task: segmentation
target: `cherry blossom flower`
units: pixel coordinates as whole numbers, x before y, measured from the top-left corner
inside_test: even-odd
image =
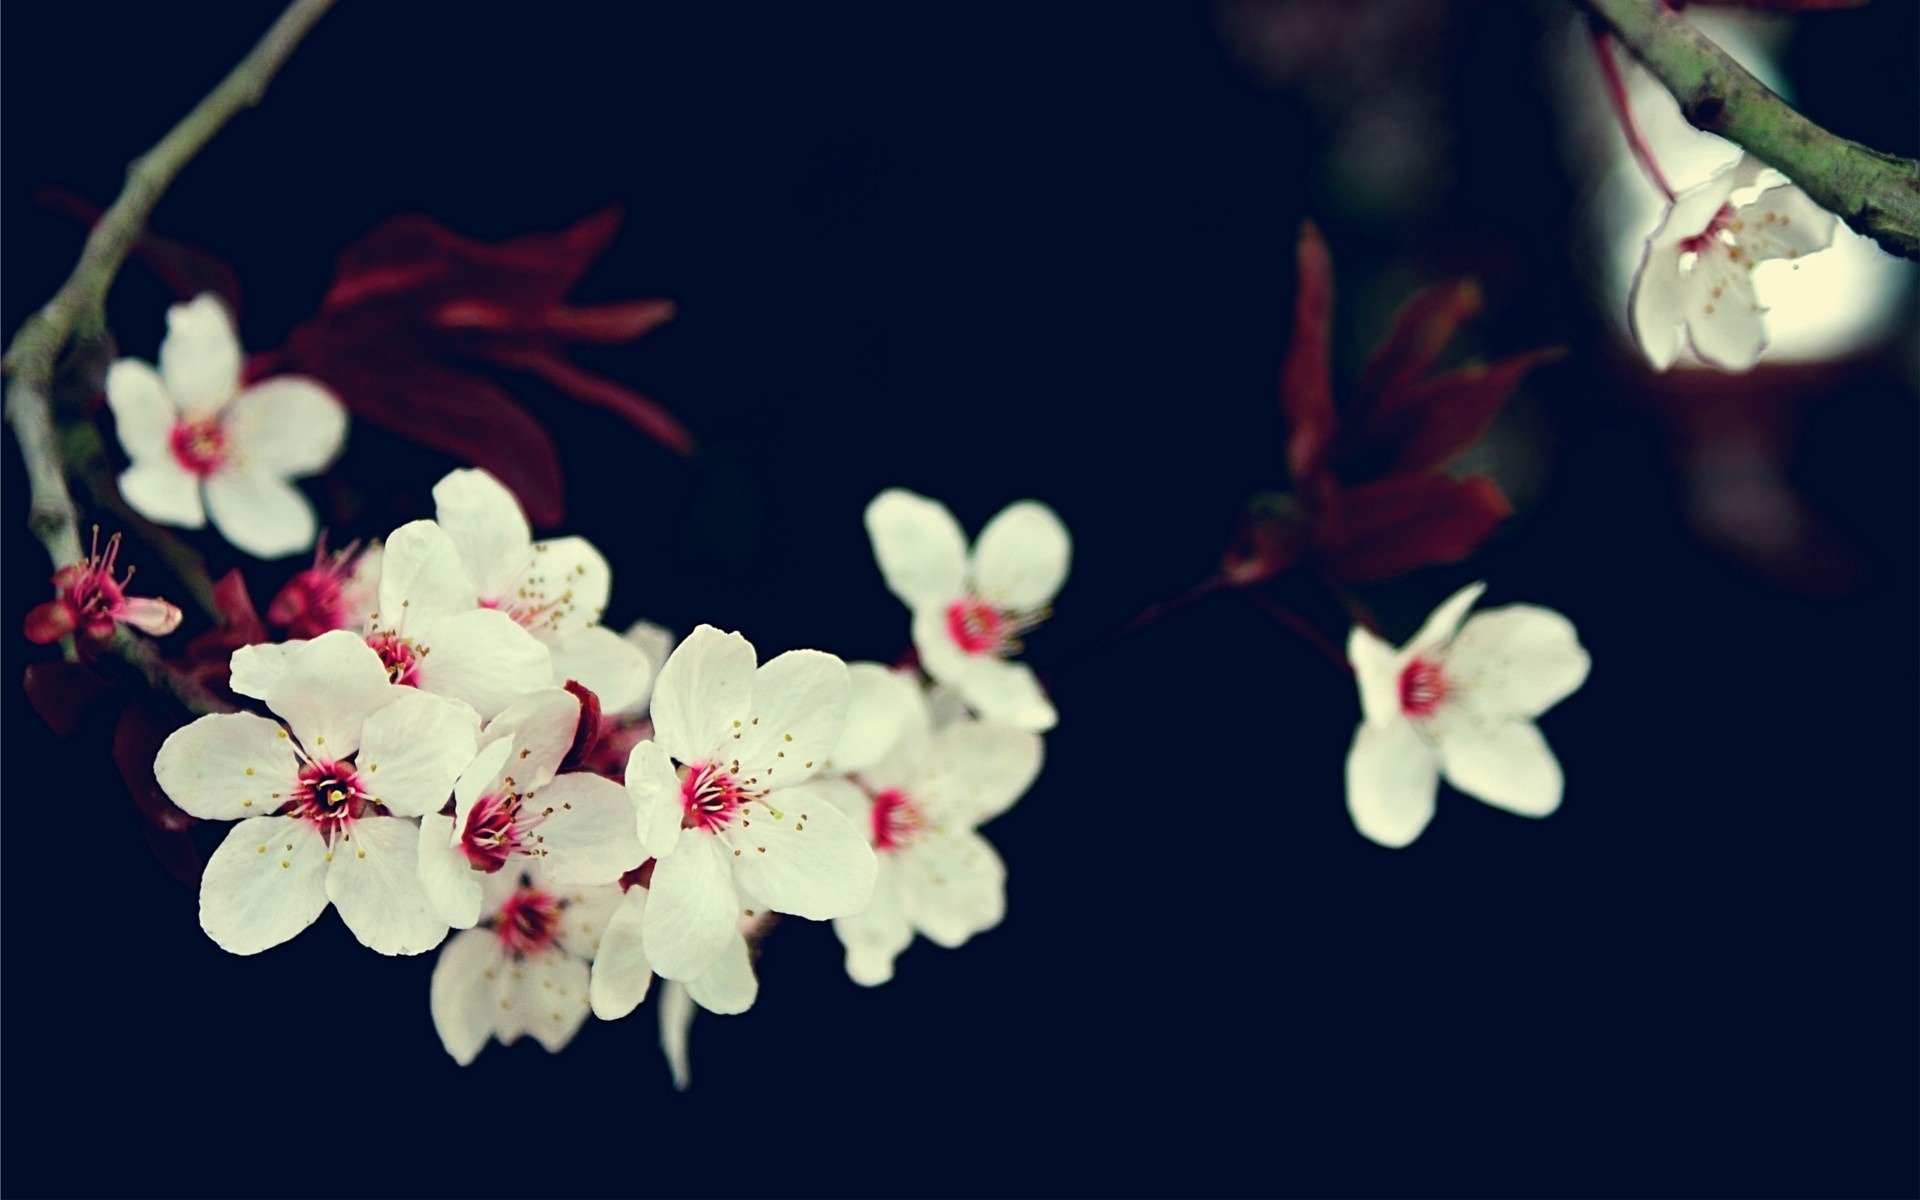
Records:
[[[584,538],[568,537],[533,541],[526,517],[511,492],[485,470],[453,470],[434,487],[437,523],[451,538],[468,577],[474,582],[479,606],[505,612],[550,649],[554,684],[576,680],[594,692],[606,710],[623,711],[645,700],[654,673],[643,648],[598,624],[610,592],[611,572],[605,557]]]
[[[1345,765],[1349,809],[1359,832],[1384,846],[1403,847],[1419,836],[1433,816],[1439,778],[1491,805],[1526,816],[1544,817],[1558,808],[1564,787],[1560,765],[1533,722],[1535,718],[1583,684],[1591,661],[1567,618],[1544,608],[1515,604],[1466,617],[1486,585],[1477,583],[1459,591],[1434,612],[1412,640],[1397,650],[1364,628],[1355,628],[1348,646],[1364,712]]]
[[[873,896],[867,908],[833,922],[844,948],[847,973],[856,982],[870,987],[892,979],[895,960],[918,932],[943,947],[954,948],[999,923],[1005,912],[1005,869],[997,853],[975,828],[1008,809],[1028,788],[1041,769],[1042,740],[1032,732],[965,717],[939,728],[920,689],[907,679],[908,688],[886,687],[894,699],[889,712],[878,705],[856,706],[856,714],[897,732],[891,746],[848,778],[820,782],[832,801],[866,832],[879,860]],[[846,733],[834,761],[863,760],[862,750],[885,737],[861,731],[852,718]]]
[[[312,379],[282,375],[242,387],[241,352],[228,311],[212,294],[170,308],[158,369],[131,357],[113,363],[105,385],[119,439],[132,464],[118,478],[121,495],[140,514],[163,524],[198,530],[210,521],[232,545],[259,558],[276,558],[313,546],[317,528],[312,506],[290,481],[317,474],[330,465],[342,448],[347,426],[346,410],[332,394]]]
[[[361,943],[384,954],[418,954],[439,945],[447,931],[418,875],[418,816],[439,810],[476,749],[479,721],[469,706],[392,684],[378,655],[352,632],[338,631],[291,647],[262,699],[279,720],[244,713],[203,716],[167,738],[154,763],[155,777],[172,801],[195,818],[238,821],[206,865],[200,892],[200,923],[217,944],[236,954],[255,954],[296,936],[331,903]]]
[[[520,698],[487,724],[478,753],[455,782],[452,814],[431,813],[423,817],[419,857],[420,875],[441,916],[455,929],[471,928],[482,916],[483,882],[493,874],[513,874],[536,863],[543,878],[555,884],[573,886],[611,885],[645,857],[636,836],[633,803],[621,785],[589,772],[558,773],[573,743],[582,714],[579,699],[562,688],[545,688]]]
[[[1767,344],[1763,311],[1754,286],[1753,269],[1760,261],[1791,260],[1830,246],[1837,220],[1790,183],[1760,188],[1759,179],[1768,168],[1759,160],[1744,154],[1700,184],[1677,195],[1648,240],[1633,284],[1630,307],[1635,338],[1654,369],[1666,370],[1678,359],[1682,332],[1694,353],[1708,364],[1729,371],[1745,371],[1755,363]]]
[[[647,952],[648,911],[659,863],[652,860],[621,880],[626,893],[609,922],[591,977],[591,1006],[596,1016],[607,1021],[625,1017],[645,999],[655,971]],[[716,959],[682,985],[690,999],[706,1010],[727,1016],[747,1011],[757,999],[758,981],[753,969],[749,936],[762,933],[771,917],[766,906],[736,890],[741,912]]]
[[[331,630],[362,627],[376,612],[383,547],[377,539],[363,548],[357,541],[337,550],[329,550],[323,530],[311,566],[297,573],[273,598],[266,613],[270,621],[287,629],[290,637],[298,639],[312,638]]]
[[[59,595],[31,609],[25,620],[25,637],[37,644],[50,644],[73,634],[100,644],[112,639],[117,625],[124,624],[153,636],[164,636],[179,627],[183,615],[177,607],[161,599],[127,596],[126,591],[134,573],[130,566],[124,576],[116,579],[116,561],[121,541],[119,533],[110,536],[104,553],[99,549],[97,528],[88,559],[61,567],[51,579]]]
[[[1020,635],[1043,621],[1069,570],[1070,538],[1056,515],[1043,504],[1027,500],[1007,507],[987,524],[971,551],[960,527],[945,505],[897,487],[881,493],[867,507],[865,519],[875,554],[889,589],[913,611],[912,638],[922,667],[935,679],[953,686],[981,716],[1037,731],[1053,728],[1058,714],[1029,666],[1010,660],[1021,649]]]
[[[555,885],[541,874],[510,870],[485,876],[485,914],[478,927],[461,930],[442,947],[430,983],[430,1009],[445,1050],[461,1065],[469,1065],[491,1037],[508,1046],[528,1034],[551,1053],[563,1049],[579,1031],[588,1016],[589,967],[621,893],[614,885],[574,889]]]
[[[873,854],[861,832],[810,783],[843,733],[850,684],[844,662],[813,650],[790,651],[758,666],[756,651],[742,636],[702,625],[673,652],[660,672],[652,702],[655,739],[635,746],[624,780],[636,803],[643,843],[655,862],[642,920],[646,956],[657,974],[682,981],[696,980],[726,952],[746,911],[741,892],[748,892],[773,910],[819,921],[858,912],[870,899],[875,868]]]
[[[484,606],[451,537],[432,520],[417,520],[401,527],[387,538],[380,566],[377,612],[367,621],[365,640],[386,666],[391,682],[465,701],[488,720],[517,698],[551,683],[550,651],[507,612]],[[248,646],[234,655],[231,685],[237,693],[264,699],[281,670],[286,655],[302,642]]]

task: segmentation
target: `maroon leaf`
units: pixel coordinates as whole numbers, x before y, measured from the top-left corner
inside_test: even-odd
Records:
[[[1328,247],[1311,221],[1303,223],[1297,249],[1297,286],[1292,341],[1284,364],[1280,383],[1281,411],[1289,426],[1288,465],[1296,483],[1322,470],[1326,452],[1335,431],[1337,419],[1332,405],[1330,344],[1333,297],[1333,271]]]
[[[1424,566],[1457,561],[1475,550],[1512,511],[1498,485],[1483,475],[1460,480],[1442,476],[1398,477],[1341,492],[1336,506],[1320,529],[1318,541],[1323,568],[1329,576],[1354,583],[1388,578]]]
[[[232,652],[244,646],[270,641],[269,633],[257,612],[241,572],[236,567],[215,583],[213,593],[219,613],[219,624],[191,640],[176,665],[182,672],[207,686],[227,690]]]
[[[1411,297],[1398,312],[1392,329],[1369,357],[1356,386],[1354,412],[1365,414],[1369,428],[1382,418],[1390,418],[1402,392],[1428,374],[1462,323],[1479,312],[1483,301],[1478,286],[1465,280],[1432,286]]]
[[[62,660],[31,663],[24,671],[23,689],[32,708],[58,737],[69,738],[77,732],[95,705],[112,690],[109,682],[93,671],[79,664]]]
[[[580,713],[572,743],[564,757],[560,768],[562,772],[575,769],[591,759],[602,729],[602,714],[600,701],[596,693],[575,681],[569,679],[564,688],[576,697],[580,705]]]
[[[1300,504],[1291,497],[1277,493],[1262,493],[1249,503],[1221,563],[1222,574],[1232,586],[1247,586],[1272,577],[1298,563],[1307,551],[1311,525],[1310,519]]]
[[[1479,439],[1503,407],[1526,372],[1539,365],[1563,357],[1563,349],[1545,348],[1515,355],[1490,365],[1475,365],[1413,385],[1407,391],[1401,419],[1402,427],[1396,431],[1399,450],[1394,470],[1408,473],[1428,470],[1444,464]]]
[[[694,446],[691,434],[657,402],[612,380],[580,368],[556,352],[539,346],[518,346],[503,343],[488,346],[483,354],[494,362],[526,370],[582,402],[608,409],[648,436],[682,456],[690,455]]]
[[[115,727],[111,751],[114,762],[140,813],[152,825],[171,832],[183,831],[195,824],[195,819],[174,805],[157,782],[153,769],[155,759],[165,739],[186,722],[178,716],[161,714],[149,703],[137,702],[128,705]]]

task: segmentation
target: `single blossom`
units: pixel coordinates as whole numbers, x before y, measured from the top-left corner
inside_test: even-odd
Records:
[[[155,777],[172,801],[195,818],[238,821],[206,865],[200,892],[200,923],[217,944],[235,954],[252,954],[287,941],[313,922],[330,902],[361,943],[384,954],[418,954],[439,945],[447,931],[418,875],[418,816],[439,811],[476,748],[480,720],[466,704],[392,685],[379,656],[352,632],[338,631],[292,647],[262,699],[279,720],[244,713],[203,716],[165,740],[154,763]]]
[[[594,692],[606,710],[621,712],[644,701],[654,673],[644,649],[598,623],[610,596],[611,570],[604,556],[583,537],[564,537],[535,541],[518,501],[495,477],[478,468],[452,471],[433,488],[437,524],[450,536],[482,607],[502,611],[529,630],[551,652],[552,682],[559,686],[574,679]]]
[[[432,520],[417,520],[394,531],[386,541],[380,564],[377,610],[365,625],[365,640],[386,666],[391,682],[464,701],[489,720],[518,698],[552,682],[549,650],[508,613],[484,605],[451,537]],[[241,694],[263,699],[280,672],[286,655],[303,642],[292,641],[275,645],[250,646],[235,654],[231,687]]]
[[[383,546],[377,539],[364,547],[357,541],[337,550],[329,550],[323,530],[311,566],[297,573],[273,598],[267,612],[268,619],[287,630],[291,638],[307,639],[335,629],[358,629],[376,613]]]
[[[484,914],[478,927],[461,930],[442,947],[430,982],[430,1009],[445,1050],[462,1066],[470,1064],[491,1037],[506,1046],[529,1034],[550,1053],[564,1049],[588,1017],[589,968],[620,894],[616,886],[567,887],[554,884],[537,871],[506,870],[486,876]]]
[[[686,982],[698,978],[727,951],[748,908],[743,891],[773,910],[821,921],[858,912],[870,899],[875,869],[874,855],[859,830],[811,784],[842,734],[850,690],[846,665],[834,656],[811,650],[791,651],[758,666],[756,651],[743,637],[701,625],[672,653],[659,674],[652,702],[655,740],[635,746],[625,774],[647,852],[656,860],[641,921],[646,954],[656,974]]]
[[[625,894],[613,913],[592,972],[590,996],[592,1011],[603,1020],[614,1020],[627,1016],[644,1000],[655,972],[647,952],[647,913],[658,862],[653,860],[621,879]],[[720,953],[705,969],[680,985],[688,999],[709,1011],[729,1016],[747,1011],[757,999],[758,981],[753,969],[750,937],[762,935],[772,918],[766,906],[736,890],[742,911]]]
[[[277,558],[314,545],[317,524],[311,504],[290,481],[318,474],[331,464],[342,448],[347,426],[346,410],[330,392],[312,379],[284,374],[242,387],[241,352],[227,308],[210,293],[171,308],[157,369],[137,359],[120,359],[109,369],[106,388],[119,439],[132,464],[119,476],[120,493],[137,512],[159,523],[198,530],[209,520],[231,544],[259,558]]]
[[[1753,281],[1753,268],[1760,262],[1779,259],[1792,260],[1830,246],[1837,221],[1796,187],[1786,183],[1762,188],[1757,184],[1766,164],[1744,154],[1705,181],[1677,195],[1648,239],[1633,285],[1630,309],[1635,338],[1655,370],[1667,370],[1678,358],[1682,335],[1699,359],[1727,371],[1745,371],[1755,363],[1767,343],[1763,312]]]
[[[1564,788],[1560,765],[1533,720],[1583,684],[1591,661],[1565,616],[1531,605],[1510,605],[1466,617],[1486,585],[1477,583],[1459,591],[1434,612],[1412,640],[1397,650],[1363,627],[1354,629],[1348,647],[1364,710],[1346,764],[1348,807],[1359,832],[1388,847],[1403,847],[1419,836],[1433,816],[1439,778],[1493,806],[1526,816],[1542,817],[1558,809]]]
[[[904,690],[868,674],[870,695],[890,697],[890,705],[856,703],[847,731],[834,755],[835,764],[855,763],[859,768],[845,779],[821,781],[834,803],[866,832],[879,860],[873,896],[867,908],[833,922],[844,948],[847,973],[856,982],[870,987],[892,979],[895,960],[918,932],[943,947],[954,948],[999,923],[1005,912],[1005,866],[976,828],[1006,810],[1025,792],[1042,767],[1042,740],[1032,732],[966,717],[936,728],[931,706],[911,679]],[[889,728],[895,735],[890,746],[867,761],[870,747],[884,740]]]
[[[441,916],[455,929],[471,928],[482,917],[484,882],[495,874],[513,875],[536,864],[544,880],[567,886],[611,885],[642,860],[631,799],[620,785],[590,772],[558,772],[574,741],[581,714],[579,699],[562,688],[545,688],[520,698],[487,724],[478,752],[454,784],[453,812],[423,817],[419,853],[420,875]]]
[[[99,549],[97,528],[88,558],[62,567],[51,577],[57,597],[31,609],[25,620],[25,636],[32,642],[46,645],[73,634],[100,644],[112,639],[117,624],[124,624],[153,636],[163,636],[177,629],[183,617],[180,609],[162,599],[127,596],[126,592],[134,573],[130,566],[123,577],[116,578],[116,560],[122,537],[117,533],[109,537],[104,553]]]
[[[865,518],[875,555],[889,589],[912,610],[912,638],[922,666],[934,679],[954,687],[981,716],[1038,732],[1054,727],[1057,713],[1029,666],[1011,659],[1021,648],[1020,636],[1043,621],[1069,570],[1070,538],[1057,516],[1043,504],[1027,500],[1007,507],[987,524],[970,551],[964,532],[945,505],[897,487],[881,493],[868,505]]]

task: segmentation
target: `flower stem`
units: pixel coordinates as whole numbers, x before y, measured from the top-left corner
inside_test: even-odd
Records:
[[[1310,645],[1335,666],[1347,674],[1353,674],[1352,665],[1343,653],[1309,622],[1293,609],[1261,593],[1246,590],[1245,594],[1250,601]]]
[[[1604,27],[1595,20],[1590,27],[1597,62],[1610,102],[1628,146],[1650,179],[1670,202],[1677,194],[1661,168],[1634,115],[1623,76],[1613,52],[1612,39]]]
[[[1229,585],[1224,575],[1215,574],[1187,591],[1170,599],[1151,604],[1119,627],[1081,650],[1055,663],[1049,673],[1055,672],[1072,663],[1085,659],[1130,635],[1185,607],[1217,592]]]

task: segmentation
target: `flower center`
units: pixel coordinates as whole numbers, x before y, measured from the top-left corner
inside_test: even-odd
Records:
[[[493,931],[508,951],[522,957],[546,950],[556,942],[562,905],[557,899],[535,888],[522,885],[503,905],[495,920]]]
[[[917,806],[898,790],[888,789],[875,796],[871,810],[872,840],[875,849],[885,852],[898,850],[907,846],[924,827],[924,820]]]
[[[698,828],[710,833],[716,833],[730,824],[736,812],[748,798],[732,775],[713,764],[697,764],[689,767],[681,785],[684,814],[682,828]]]
[[[217,416],[197,421],[181,421],[175,424],[170,435],[170,447],[178,463],[189,472],[200,477],[206,477],[216,472],[226,462],[227,452],[226,436]]]
[[[520,793],[509,791],[501,795],[484,796],[471,809],[461,838],[461,847],[473,869],[491,873],[502,868],[509,858],[538,856],[544,853],[531,831],[550,815],[552,810],[526,811]]]
[[[367,644],[376,651],[386,669],[391,682],[398,685],[413,687],[418,687],[418,665],[423,653],[408,639],[392,633],[377,633],[367,637]]]
[[[1679,243],[1679,249],[1684,253],[1700,254],[1707,250],[1720,240],[1720,234],[1729,228],[1734,218],[1734,210],[1731,204],[1723,204],[1716,212],[1707,225],[1700,233],[1682,239]]]
[[[284,813],[312,822],[326,834],[365,814],[372,804],[358,782],[354,767],[349,763],[314,759],[301,766],[296,784]]]
[[[1450,687],[1439,662],[1417,657],[1407,665],[1400,676],[1399,689],[1401,704],[1404,713],[1411,718],[1427,718],[1435,712],[1448,694]]]
[[[979,597],[967,596],[953,603],[947,610],[947,629],[955,644],[967,655],[1009,655],[1021,650],[1020,635],[1039,624],[1046,616],[1047,612],[1021,613],[997,608]]]

